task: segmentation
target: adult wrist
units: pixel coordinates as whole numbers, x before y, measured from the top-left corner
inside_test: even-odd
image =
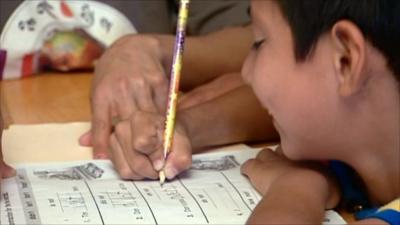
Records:
[[[162,62],[165,54],[163,48],[163,42],[161,36],[163,35],[137,34],[129,34],[131,35],[126,35],[117,40],[111,47],[118,47],[124,51],[136,51],[139,47],[141,54],[146,54],[154,57],[157,61]]]

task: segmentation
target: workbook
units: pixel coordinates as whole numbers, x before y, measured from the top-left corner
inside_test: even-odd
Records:
[[[244,224],[261,197],[251,185],[247,178],[240,173],[240,165],[250,158],[254,158],[260,149],[252,148],[246,145],[235,145],[211,150],[206,153],[194,155],[192,168],[175,179],[160,185],[159,181],[146,180],[142,181],[129,181],[120,179],[111,162],[106,160],[93,160],[91,154],[92,148],[79,146],[77,139],[90,128],[90,123],[84,122],[77,123],[20,125],[13,125],[3,132],[3,158],[17,169],[17,176],[2,180],[0,202],[0,224],[45,224],[52,225],[75,224],[205,224]],[[343,220],[335,211],[327,211],[324,224],[345,224]]]
[[[115,171],[111,162],[106,160],[91,160],[56,163],[43,163],[17,166],[17,173],[15,177],[3,180],[1,186],[1,224],[117,224],[244,224],[251,213],[261,198],[260,194],[252,187],[248,179],[240,173],[240,165],[248,159],[254,157],[259,150],[241,145],[206,154],[195,155],[190,169],[176,178],[160,185],[159,181],[151,180],[136,181],[122,180]],[[324,224],[345,224],[343,220],[335,211],[327,211]]]

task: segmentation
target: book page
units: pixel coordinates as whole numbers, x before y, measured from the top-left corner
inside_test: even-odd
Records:
[[[249,158],[253,158],[259,150],[240,145],[232,149],[194,156],[192,168],[177,178],[162,185],[157,181],[131,181],[121,180],[114,170],[111,162],[105,160],[99,161],[90,160],[73,162],[21,165],[17,167],[17,176],[3,180],[1,188],[0,224],[244,224],[261,197],[251,185],[246,177],[240,174],[240,165]],[[324,224],[345,224],[344,220],[334,211],[327,211]]]

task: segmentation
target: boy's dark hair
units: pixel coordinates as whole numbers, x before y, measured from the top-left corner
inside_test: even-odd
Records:
[[[286,19],[290,27],[294,38],[295,54],[297,61],[304,61],[313,49],[320,36],[331,28],[338,21],[343,19],[351,21],[358,26],[368,40],[378,49],[382,52],[387,59],[389,68],[394,72],[397,79],[400,80],[400,0],[278,0],[277,2],[285,19]]]

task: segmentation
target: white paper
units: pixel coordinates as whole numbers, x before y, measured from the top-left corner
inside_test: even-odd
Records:
[[[233,148],[241,150],[226,150],[215,153],[204,154],[194,156],[192,168],[187,172],[161,186],[158,181],[126,181],[119,179],[110,161],[81,161],[70,163],[60,163],[28,165],[18,165],[18,173],[16,177],[3,180],[1,186],[1,197],[0,218],[1,224],[244,224],[261,197],[245,177],[240,174],[240,164],[256,155],[257,150],[241,145]],[[334,211],[327,211],[326,218],[324,224],[345,224],[344,220]]]

